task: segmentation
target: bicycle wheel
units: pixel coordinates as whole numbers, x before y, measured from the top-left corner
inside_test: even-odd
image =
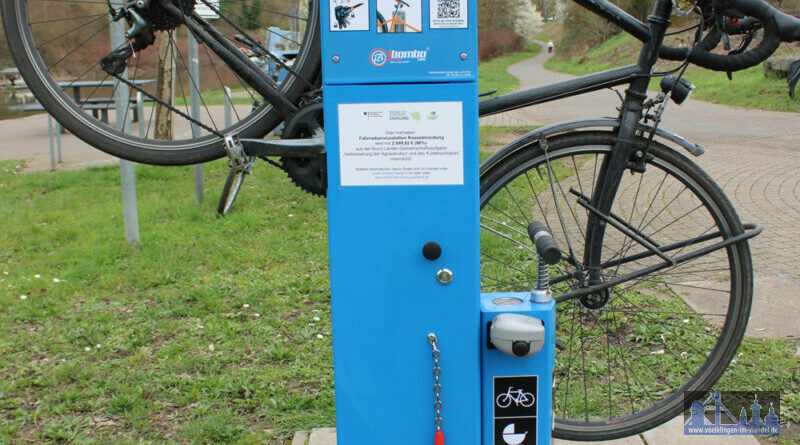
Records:
[[[224,216],[229,212],[233,205],[244,181],[245,177],[249,172],[244,170],[234,169],[230,169],[227,176],[220,198],[217,209],[217,215]]]
[[[557,304],[557,348],[553,405],[556,417],[554,436],[572,440],[604,440],[636,434],[660,424],[681,413],[684,407],[683,391],[709,389],[723,373],[741,341],[748,320],[752,290],[752,270],[749,249],[746,240],[695,259],[623,283],[603,292]],[[585,287],[584,246],[588,209],[579,203],[580,196],[591,196],[603,159],[610,154],[616,142],[616,134],[601,131],[564,134],[550,138],[547,155],[537,141],[493,164],[481,175],[481,279],[483,292],[529,291],[536,282],[537,256],[525,229],[532,220],[546,223],[562,249],[562,261],[550,271],[553,294],[558,295]],[[738,217],[719,187],[690,160],[660,143],[651,142],[643,173],[626,172],[611,212],[620,221],[675,257],[718,242],[744,231]],[[608,223],[604,240],[602,274],[605,281],[664,261]]]
[[[387,33],[389,32],[389,28],[386,21],[384,17],[380,12],[376,11],[376,21],[378,29],[378,33]]]
[[[28,86],[43,106],[68,130],[91,145],[116,156],[138,162],[165,165],[178,165],[204,162],[224,156],[224,142],[211,131],[196,131],[204,126],[219,133],[235,133],[242,137],[261,138],[282,120],[278,112],[202,43],[198,48],[199,78],[189,77],[188,28],[181,26],[156,32],[156,41],[128,60],[127,77],[150,94],[172,104],[185,115],[191,115],[190,103],[193,92],[199,96],[199,124],[193,132],[190,119],[153,102],[145,102],[144,111],[135,124],[130,124],[132,134],[142,125],[143,137],[119,132],[113,118],[110,125],[93,116],[101,108],[113,108],[112,98],[118,87],[114,79],[100,68],[100,59],[111,52],[109,4],[118,9],[123,4],[118,0],[5,0],[0,2],[4,27],[12,54]],[[255,60],[264,64],[264,71],[271,71],[283,96],[293,103],[315,83],[319,73],[319,31],[318,2],[313,0],[290,2],[263,3],[258,0],[222,0],[220,4],[222,15],[286,60],[292,72],[284,68],[275,71],[276,65],[263,58]],[[229,22],[220,18],[212,21],[215,28],[232,41],[238,32]],[[224,123],[223,92],[226,86],[233,88],[230,125]],[[134,113],[137,91],[124,85],[130,91],[130,102],[124,114],[129,121]],[[104,81],[113,85],[76,88],[82,82],[97,84]]]

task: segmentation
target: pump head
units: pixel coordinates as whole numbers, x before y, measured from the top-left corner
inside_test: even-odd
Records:
[[[543,322],[539,319],[521,314],[511,313],[504,313],[496,316],[493,320],[489,332],[490,341],[498,350],[515,357],[529,357],[534,355],[542,349],[545,339],[545,330]]]

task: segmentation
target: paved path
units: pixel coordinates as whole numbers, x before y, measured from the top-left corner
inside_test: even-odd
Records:
[[[49,135],[48,130],[47,115],[42,113],[22,118],[6,120],[0,120],[0,160],[22,160],[26,162],[23,171],[29,172],[46,171],[50,169]],[[92,147],[68,132],[61,135],[62,155],[62,162],[56,165],[56,170],[63,170],[81,168],[92,166],[112,164],[118,162],[116,158]],[[183,118],[175,119],[174,132],[182,138],[188,138],[191,133],[188,122]],[[223,123],[224,107],[213,105],[208,107],[208,111],[212,116],[215,122]],[[250,105],[235,105],[242,117],[248,113]],[[132,133],[137,134],[138,130],[137,124],[133,123],[131,129]],[[113,110],[111,110],[111,125],[115,124],[113,120]]]
[[[800,114],[793,113],[761,111],[713,104],[697,100],[691,100],[682,107],[669,104],[661,127],[671,130],[704,147],[708,153],[694,160],[720,184],[745,222],[760,222],[765,231],[751,242],[756,283],[752,319],[747,335],[800,338],[800,326],[796,321],[800,316],[800,269],[796,265],[800,256]],[[615,116],[619,101],[615,92],[605,90],[480,119],[482,125],[542,125],[572,119],[603,116]],[[567,79],[571,76],[546,70],[542,66],[552,55],[542,51],[539,55],[511,66],[508,71],[519,79],[521,88],[528,88]]]

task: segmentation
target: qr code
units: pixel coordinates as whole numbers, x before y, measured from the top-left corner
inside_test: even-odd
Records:
[[[461,18],[461,0],[440,0],[438,3],[437,18],[442,19],[449,18],[453,19],[457,19]]]

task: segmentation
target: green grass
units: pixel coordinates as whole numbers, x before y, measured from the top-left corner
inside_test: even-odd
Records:
[[[763,73],[763,67],[759,65],[733,74],[733,80],[729,81],[725,73],[716,72],[692,66],[686,71],[686,78],[697,86],[692,98],[704,100],[715,103],[767,110],[800,112],[800,101],[789,99],[788,94],[788,87],[785,79],[766,78]],[[626,64],[634,63],[640,47],[639,43],[627,34],[620,34],[608,40],[597,48],[579,57],[568,60],[552,57],[545,65],[546,69],[575,75],[582,75],[600,71]],[[675,63],[660,63],[657,69],[661,70],[676,66]],[[657,88],[657,78],[650,87]]]
[[[484,92],[496,89],[498,94],[502,94],[514,91],[519,87],[519,82],[515,77],[507,72],[508,67],[514,64],[536,55],[540,52],[541,46],[532,43],[527,51],[516,53],[491,60],[479,63],[479,91]]]
[[[246,183],[230,217],[217,219],[214,210],[226,169],[223,161],[206,165],[206,202],[199,207],[193,203],[192,169],[136,166],[142,246],[131,248],[124,242],[118,168],[106,168],[33,175],[16,174],[13,163],[0,163],[0,227],[0,364],[0,443],[20,439],[38,442],[62,440],[103,443],[137,440],[278,443],[295,430],[334,424],[325,202],[293,187],[285,176],[261,163]]]

